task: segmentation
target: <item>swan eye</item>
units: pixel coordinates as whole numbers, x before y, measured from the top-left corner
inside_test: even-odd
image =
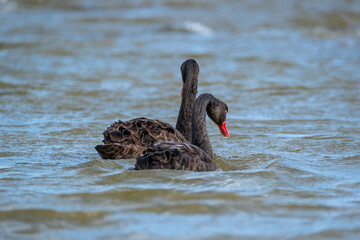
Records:
[[[227,114],[228,110],[225,110],[225,114]]]

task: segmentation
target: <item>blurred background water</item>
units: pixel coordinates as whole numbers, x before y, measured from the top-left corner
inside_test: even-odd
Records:
[[[0,0],[0,238],[9,239],[360,239],[360,233],[360,5],[359,1],[313,0],[254,0],[228,1],[149,0],[107,1],[85,0]],[[180,65],[188,58],[195,58],[200,66],[199,93],[210,92],[229,105],[228,124],[230,138],[223,138],[215,125],[209,122],[208,127],[219,170],[205,173],[173,171],[133,171],[134,160],[102,160],[93,147],[102,141],[102,133],[112,122],[141,116],[163,120],[174,125],[180,103],[181,78]]]

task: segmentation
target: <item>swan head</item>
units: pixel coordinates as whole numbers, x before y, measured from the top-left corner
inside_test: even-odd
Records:
[[[183,97],[183,96],[185,89],[188,89],[190,91],[194,92],[196,96],[197,87],[198,83],[199,67],[197,63],[194,59],[188,59],[182,64],[180,70],[181,70],[183,85],[181,93],[181,97]]]
[[[228,112],[228,107],[225,103],[220,100],[216,98],[214,98],[214,100],[210,102],[208,106],[207,107],[207,111],[208,115],[213,122],[218,125],[220,132],[226,137],[228,137],[230,135],[227,129],[226,124],[226,116]]]

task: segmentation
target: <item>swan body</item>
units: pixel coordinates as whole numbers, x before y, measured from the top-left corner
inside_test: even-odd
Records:
[[[196,101],[194,107],[192,118],[192,144],[185,142],[161,142],[147,148],[144,151],[141,156],[137,158],[135,169],[137,170],[154,169],[168,169],[177,170],[200,171],[212,171],[216,170],[216,165],[213,161],[213,152],[206,128],[206,114],[218,125],[221,132],[224,136],[230,136],[226,127],[226,115],[228,111],[227,105],[223,102],[210,94],[201,94]]]
[[[137,170],[154,169],[168,169],[177,170],[200,171],[212,171],[216,170],[216,164],[212,160],[202,149],[195,145],[184,142],[175,142],[170,141],[166,142],[162,142],[155,145],[147,148],[140,157],[137,158],[135,169]]]
[[[181,66],[181,71],[183,83],[182,96],[181,104],[177,120],[176,129],[169,124],[158,120],[143,118],[137,118],[124,122],[120,120],[116,122],[106,129],[103,134],[104,136],[103,144],[95,146],[95,148],[103,159],[126,159],[135,158],[141,155],[142,151],[146,150],[146,147],[151,146],[159,142],[168,141],[190,142],[191,138],[191,121],[192,111],[197,92],[198,83],[199,67],[196,61],[192,59],[187,59]]]

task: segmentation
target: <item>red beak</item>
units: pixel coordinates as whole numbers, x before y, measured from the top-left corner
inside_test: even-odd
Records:
[[[183,92],[185,84],[183,82],[183,87],[181,91],[181,97],[183,97]]]
[[[225,116],[225,120],[224,123],[220,126],[219,124],[218,126],[222,134],[226,137],[228,137],[230,135],[226,127],[226,118]]]

